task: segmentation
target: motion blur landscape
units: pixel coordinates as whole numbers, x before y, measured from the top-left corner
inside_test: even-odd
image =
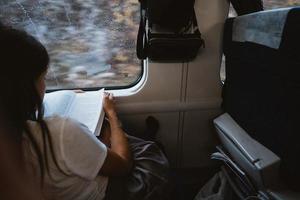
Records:
[[[50,67],[47,78],[47,89],[68,88],[96,87],[107,86],[124,86],[132,83],[140,76],[141,70],[141,66],[140,61],[136,58],[135,49],[136,36],[139,22],[139,5],[138,0],[30,0],[0,0],[0,20],[5,24],[11,25],[14,27],[24,29],[31,34],[38,38],[46,47],[49,53],[51,60]]]
[[[0,20],[5,24],[18,28],[24,29],[31,34],[38,38],[46,47],[49,53],[51,60],[50,66],[47,77],[47,89],[53,89],[81,88],[119,86],[127,86],[136,82],[141,75],[142,70],[141,63],[136,57],[136,39],[139,22],[139,4],[138,0],[14,0],[0,0]],[[300,5],[300,0],[264,0],[264,5],[266,9],[281,7]]]

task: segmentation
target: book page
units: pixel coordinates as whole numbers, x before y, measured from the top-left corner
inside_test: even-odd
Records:
[[[76,95],[75,92],[66,90],[62,90],[64,91],[50,92],[52,93],[46,93],[44,99],[43,103],[45,108],[44,117],[46,117],[54,115],[66,116],[69,108],[72,103],[72,102]]]
[[[92,133],[97,135],[96,130],[97,126],[99,122],[102,123],[101,118],[100,120],[101,113],[104,113],[103,106],[103,101],[104,89],[102,89],[103,90],[89,92],[81,93],[77,93],[69,111],[68,116],[82,123],[87,126]]]

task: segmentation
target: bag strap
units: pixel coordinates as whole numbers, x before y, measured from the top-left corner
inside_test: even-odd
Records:
[[[136,48],[137,56],[139,59],[146,59],[147,55],[146,54],[147,47],[146,26],[146,11],[145,0],[140,0],[140,23],[137,38],[137,44]]]

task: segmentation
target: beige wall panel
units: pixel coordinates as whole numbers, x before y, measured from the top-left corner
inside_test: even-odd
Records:
[[[185,113],[183,133],[181,140],[182,141],[181,146],[182,147],[181,152],[181,158],[180,162],[182,167],[187,167],[191,168],[196,167],[203,167],[213,164],[210,160],[210,155],[214,150],[216,143],[217,139],[215,131],[213,127],[213,119],[217,117],[221,113],[218,109],[216,110],[190,111]]]
[[[131,102],[129,103],[141,102],[145,103],[146,102],[152,102],[173,101],[177,101],[180,99],[182,72],[182,63],[155,63],[149,62],[147,67],[145,69],[146,77],[143,84],[137,93],[129,96],[119,97],[119,104],[126,103]]]
[[[195,7],[197,19],[199,26],[200,30],[205,41],[206,47],[200,51],[197,57],[194,61],[189,63],[188,67],[188,71],[186,99],[188,101],[194,101],[198,99],[219,99],[221,95],[221,86],[219,73],[220,69],[221,57],[223,26],[228,14],[228,5],[227,1],[221,0],[196,0]]]

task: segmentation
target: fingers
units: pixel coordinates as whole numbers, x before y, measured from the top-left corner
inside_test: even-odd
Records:
[[[114,97],[112,93],[104,92],[105,97],[106,97],[110,100],[114,100]]]
[[[109,99],[112,100],[114,99],[113,94],[111,92],[109,95]]]
[[[109,118],[115,116],[116,116],[115,105],[115,101],[113,97],[113,94],[111,93],[105,92],[104,95],[104,100],[103,104],[104,110],[106,114],[108,117]]]

